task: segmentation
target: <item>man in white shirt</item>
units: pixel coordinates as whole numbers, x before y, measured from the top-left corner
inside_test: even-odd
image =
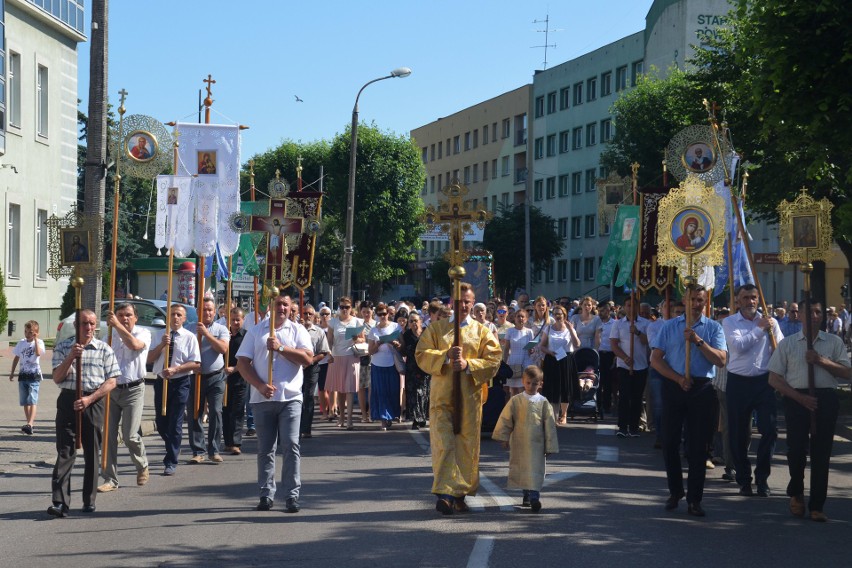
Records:
[[[299,433],[302,404],[303,367],[311,364],[313,360],[311,340],[306,328],[289,320],[293,300],[286,294],[276,297],[273,305],[274,333],[270,334],[269,327],[255,326],[245,337],[237,354],[237,370],[252,387],[250,400],[254,415],[258,441],[257,457],[260,500],[257,510],[270,511],[276,491],[275,472],[276,449],[279,439],[282,444],[283,463],[282,480],[287,494],[285,510],[289,513],[299,512],[300,472],[300,456]],[[272,377],[269,381],[269,362],[272,357]]]
[[[146,484],[149,478],[148,462],[140,430],[144,405],[145,391],[146,361],[151,342],[151,334],[147,329],[136,325],[138,319],[135,305],[131,303],[122,303],[116,306],[116,312],[107,314],[107,324],[112,327],[112,346],[121,372],[115,388],[110,392],[110,407],[107,446],[107,464],[101,475],[105,483],[98,487],[98,492],[109,492],[119,488],[116,469],[119,420],[122,427],[122,438],[129,451],[133,463],[137,471],[137,485],[141,486]]]
[[[190,386],[191,374],[200,369],[201,359],[199,346],[195,335],[182,327],[186,319],[185,307],[173,303],[170,310],[170,329],[165,329],[153,339],[151,348],[148,353],[148,363],[154,365],[153,369],[157,376],[154,386],[155,421],[158,432],[165,444],[164,468],[163,475],[170,476],[175,474],[182,442],[183,426]],[[167,390],[167,397],[165,413],[163,415],[162,400],[164,386]],[[166,345],[170,346],[168,360],[164,360]]]
[[[758,430],[761,436],[757,451],[757,457],[754,478],[758,496],[767,497],[771,494],[768,484],[771,461],[777,438],[777,411],[774,391],[768,382],[768,365],[771,354],[771,345],[769,333],[773,333],[778,343],[783,337],[774,318],[762,316],[757,312],[759,297],[755,284],[745,284],[736,291],[738,313],[723,319],[723,327],[729,352],[727,371],[726,395],[730,446],[741,496],[752,496],[752,470],[748,455],[752,413],[756,413]]]
[[[612,328],[610,339],[611,348],[616,357],[619,392],[618,425],[617,436],[622,437],[638,437],[639,420],[641,415],[649,361],[647,328],[649,323],[647,319],[637,316],[637,302],[635,298],[628,298],[624,304],[626,317],[615,322]],[[631,351],[631,335],[632,339],[632,354]]]

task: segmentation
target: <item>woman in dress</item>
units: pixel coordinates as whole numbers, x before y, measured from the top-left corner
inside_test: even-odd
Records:
[[[329,394],[325,389],[328,370],[328,365],[332,359],[329,354],[319,362],[320,368],[318,386],[318,395],[320,410],[324,419],[330,421],[334,420],[335,409],[332,401],[329,400]],[[319,312],[319,321],[317,324],[328,336],[329,327],[329,323],[331,316],[331,309],[327,306],[323,306]]]
[[[420,369],[415,360],[415,351],[422,332],[421,316],[414,310],[409,316],[407,328],[403,334],[400,349],[405,358],[405,382],[406,404],[408,416],[412,421],[412,430],[417,430],[421,427],[425,427],[428,419],[430,381],[431,377]]]
[[[328,393],[334,393],[339,413],[338,422],[338,427],[344,427],[344,419],[347,430],[354,430],[352,421],[354,394],[357,390],[358,378],[360,367],[360,358],[354,354],[353,344],[365,342],[364,330],[354,338],[346,338],[347,329],[361,327],[364,322],[352,315],[352,299],[344,296],[339,299],[339,314],[337,318],[332,318],[329,322],[327,335],[332,357],[327,374],[325,388]],[[335,400],[331,400],[332,406]]]
[[[384,431],[390,428],[394,419],[400,418],[400,378],[395,366],[393,351],[399,348],[401,344],[399,338],[390,340],[381,338],[395,334],[400,335],[400,328],[398,324],[389,320],[389,313],[388,306],[383,303],[378,303],[375,312],[379,319],[377,325],[371,329],[367,336],[371,358],[371,378],[370,413],[373,420],[381,420],[381,430]]]
[[[586,296],[580,301],[580,311],[572,316],[570,322],[574,327],[580,339],[581,343],[580,347],[592,348],[596,350],[600,347],[602,329],[603,325],[600,319],[596,314],[596,302],[593,298]]]
[[[529,326],[533,329],[534,334],[538,334],[540,330],[544,327],[552,324],[554,320],[548,313],[548,301],[544,296],[540,296],[535,299],[533,306],[534,314]]]
[[[515,314],[515,323],[514,327],[506,331],[505,338],[501,343],[503,350],[503,358],[513,371],[513,377],[507,380],[506,385],[509,390],[509,397],[519,394],[523,389],[523,369],[527,366],[533,364],[530,354],[530,350],[524,348],[533,338],[533,331],[526,326],[527,320],[527,315],[525,311],[521,310]]]
[[[570,371],[572,360],[572,354],[580,345],[580,340],[572,324],[568,320],[566,310],[561,306],[554,306],[553,311],[554,323],[547,327],[541,338],[540,349],[544,356],[543,365],[544,379],[542,393],[553,406],[554,414],[558,415],[557,424],[565,424],[570,392]],[[557,354],[562,355],[562,350],[567,355],[558,359]]]
[[[371,395],[371,356],[368,354],[360,357],[360,371],[358,377],[358,386],[357,391],[362,423],[368,423],[372,422],[368,407]],[[363,300],[359,305],[358,312],[365,328],[365,338],[377,323],[373,316],[373,303],[367,300]]]

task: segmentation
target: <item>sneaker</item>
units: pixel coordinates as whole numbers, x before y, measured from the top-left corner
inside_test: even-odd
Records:
[[[262,511],[270,511],[273,506],[273,500],[268,497],[261,497],[257,506],[255,510]]]
[[[285,511],[288,513],[297,513],[301,510],[297,499],[293,498],[288,498],[286,501]]]
[[[25,425],[21,427],[21,430],[24,434],[29,435],[33,435],[34,430],[32,426],[28,424],[25,424]]]
[[[97,487],[97,492],[102,493],[110,492],[114,491],[118,489],[118,486],[113,484],[109,482],[107,482]]]
[[[705,462],[705,466],[707,470],[711,470],[716,468],[715,464],[709,459],[708,458]]]
[[[176,471],[176,466],[172,465],[165,466],[162,476],[171,476],[175,475]]]
[[[137,472],[137,486],[144,486],[148,482],[149,478],[149,470],[147,466],[142,470]]]
[[[217,463],[221,463],[224,461],[221,455],[219,454],[215,454],[210,458],[212,462]]]
[[[201,454],[198,454],[189,459],[187,463],[191,465],[195,464],[199,464],[205,461],[205,456]]]
[[[245,436],[248,437],[252,437],[256,435],[256,431],[254,428],[250,428],[246,431]]]
[[[734,482],[735,480],[735,475],[734,471],[728,468],[727,467],[721,477],[722,480],[729,482]]]
[[[627,438],[629,435],[627,431],[628,430],[618,430],[616,434],[618,437]]]
[[[630,432],[629,430],[628,436],[632,438],[636,438],[640,437],[640,435],[637,431],[631,430]]]

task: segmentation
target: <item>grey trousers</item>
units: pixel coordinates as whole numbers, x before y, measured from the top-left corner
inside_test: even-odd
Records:
[[[271,401],[251,404],[254,416],[258,442],[257,459],[258,483],[261,497],[274,499],[277,488],[275,478],[275,463],[278,444],[280,441],[283,460],[281,482],[287,498],[298,499],[300,491],[300,455],[299,432],[302,404],[301,400],[287,402]]]
[[[145,391],[144,383],[125,389],[114,388],[110,393],[109,431],[107,441],[107,465],[101,476],[105,481],[117,487],[119,484],[117,476],[117,454],[119,421],[121,424],[121,434],[124,445],[128,448],[131,460],[139,473],[149,466],[140,430],[143,414]]]

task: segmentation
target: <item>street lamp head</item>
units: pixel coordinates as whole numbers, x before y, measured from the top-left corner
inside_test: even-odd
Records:
[[[390,76],[397,78],[404,78],[409,76],[412,72],[411,68],[405,67],[397,68],[390,72]]]

